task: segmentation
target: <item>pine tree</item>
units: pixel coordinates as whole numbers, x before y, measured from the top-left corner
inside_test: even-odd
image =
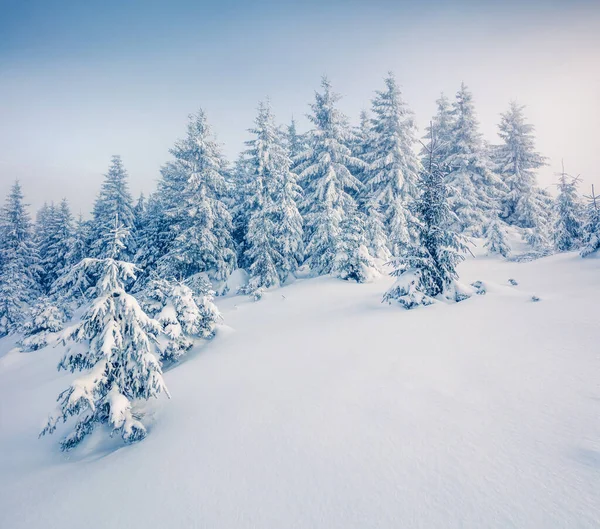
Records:
[[[143,439],[146,435],[146,429],[135,409],[136,401],[156,397],[163,391],[168,394],[162,375],[160,364],[154,353],[156,339],[161,327],[141,309],[136,299],[125,291],[125,283],[135,278],[136,267],[130,263],[118,260],[116,256],[124,254],[124,241],[131,239],[128,230],[122,227],[117,219],[112,234],[113,242],[102,249],[108,256],[103,258],[85,258],[68,273],[74,276],[88,273],[99,278],[94,288],[94,298],[88,310],[82,315],[80,323],[68,329],[62,336],[63,343],[71,342],[88,344],[84,349],[76,345],[69,347],[57,367],[69,371],[89,371],[75,381],[58,396],[59,406],[56,414],[50,416],[40,436],[53,433],[60,422],[66,422],[71,416],[80,416],[73,431],[62,440],[61,447],[65,451],[75,447],[100,424],[106,424],[127,443]]]
[[[446,156],[440,163],[449,167],[450,172],[446,178],[449,192],[449,206],[459,219],[456,225],[457,230],[477,236],[482,234],[484,226],[488,223],[496,206],[502,182],[493,174],[479,128],[471,93],[463,83],[452,106],[451,116],[452,128],[450,134],[450,143],[447,147]],[[442,152],[446,149],[442,143]]]
[[[19,343],[22,350],[28,352],[38,350],[47,346],[50,340],[50,335],[62,330],[67,316],[64,310],[46,296],[42,296],[37,302],[30,311],[29,317],[26,321],[23,327],[23,337]]]
[[[198,304],[191,290],[187,285],[162,279],[152,279],[143,291],[142,306],[146,312],[160,324],[163,333],[167,338],[166,344],[160,346],[161,357],[164,362],[176,362],[190,350],[194,343],[195,338],[211,339],[214,335],[216,325],[220,318],[220,314],[213,302],[212,292],[200,297]]]
[[[358,210],[348,212],[340,227],[341,234],[338,252],[335,259],[333,271],[340,279],[362,283],[366,282],[373,278],[375,273],[375,266],[369,253],[365,236],[365,229],[363,216]]]
[[[456,285],[457,274],[456,267],[464,258],[463,254],[467,249],[464,237],[454,232],[452,227],[455,216],[450,209],[448,188],[446,183],[447,169],[437,165],[435,154],[436,143],[433,137],[430,146],[430,157],[426,168],[421,171],[418,185],[420,194],[413,204],[413,212],[417,221],[417,240],[409,244],[403,254],[392,261],[394,268],[392,275],[398,278],[395,283],[384,295],[383,301],[396,301],[408,309],[421,305],[430,305],[436,296],[442,295],[457,302],[467,297]]]
[[[323,91],[315,94],[315,102],[311,105],[312,113],[309,117],[315,128],[310,134],[308,150],[299,156],[299,164],[297,169],[304,192],[303,215],[305,222],[306,262],[315,274],[326,274],[332,271],[340,240],[340,225],[347,212],[356,206],[353,195],[359,191],[360,183],[350,170],[360,170],[365,166],[359,159],[353,156],[348,144],[347,120],[335,106],[340,97],[332,91],[330,82],[324,77],[321,84]]]
[[[99,258],[104,257],[112,246],[111,237],[102,239],[101,234],[107,235],[106,227],[113,225],[116,215],[124,228],[128,231],[127,240],[124,241],[127,254],[122,257],[131,257],[134,253],[135,247],[133,238],[134,220],[135,222],[133,200],[129,191],[128,176],[120,156],[113,156],[109,170],[105,177],[99,194],[95,202],[91,224],[90,237],[90,256]]]
[[[227,193],[225,174],[226,170],[226,163],[219,146],[214,140],[202,109],[195,115],[190,116],[186,138],[178,141],[170,152],[175,157],[175,162],[169,164],[163,174],[167,173],[172,182],[164,182],[163,188],[172,183],[176,185],[185,180],[184,188],[178,191],[176,201],[168,204],[165,213],[171,220],[170,227],[172,241],[169,245],[165,255],[159,259],[158,269],[161,275],[167,278],[183,279],[204,271],[215,281],[225,280],[236,265],[235,249],[232,237],[232,222],[231,215],[222,199]]]
[[[380,214],[388,241],[388,246],[393,255],[398,255],[415,234],[411,233],[414,223],[407,205],[415,195],[420,163],[414,151],[415,135],[416,130],[412,113],[403,101],[394,76],[390,73],[385,80],[386,90],[377,92],[372,102],[371,139],[366,155],[369,166],[365,178],[366,210],[369,215]]]
[[[556,199],[555,205],[556,211],[556,219],[553,232],[554,246],[557,250],[561,252],[574,250],[580,246],[583,234],[582,231],[582,223],[580,219],[581,211],[581,207],[577,194],[578,178],[573,178],[566,174],[564,168],[560,174],[560,180],[558,186],[559,193]]]
[[[588,201],[586,216],[586,221],[584,227],[584,245],[581,250],[581,256],[585,257],[599,250],[600,248],[600,197],[596,196],[594,190],[593,184],[591,195],[587,197]]]
[[[507,241],[506,230],[503,223],[496,213],[486,227],[484,234],[485,240],[484,245],[487,249],[487,255],[498,254],[506,258],[510,255],[511,249]]]
[[[526,123],[524,113],[524,107],[512,100],[508,111],[502,114],[499,129],[499,135],[503,141],[502,145],[496,146],[493,151],[496,169],[506,186],[505,192],[501,194],[501,218],[509,224],[524,228],[537,228],[540,222],[539,218],[541,213],[536,202],[531,195],[536,185],[535,171],[546,164],[546,159],[535,151],[534,127]]]
[[[33,236],[30,216],[23,201],[24,196],[17,180],[12,188],[0,213],[0,337],[16,329],[17,325],[23,321],[26,305],[38,290],[41,270],[38,263],[38,256]]]

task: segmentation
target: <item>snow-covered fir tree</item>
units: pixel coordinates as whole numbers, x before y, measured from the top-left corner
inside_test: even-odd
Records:
[[[223,200],[227,192],[225,175],[226,171],[226,163],[218,143],[214,139],[204,113],[201,109],[197,114],[190,116],[186,138],[178,141],[170,151],[176,160],[169,164],[163,172],[163,181],[167,175],[171,182],[163,182],[163,189],[168,185],[173,184],[178,187],[175,200],[167,205],[165,213],[171,220],[170,225],[171,239],[168,243],[166,254],[159,259],[158,267],[160,275],[167,278],[184,279],[200,272],[205,272],[215,281],[225,280],[233,269],[236,263],[235,249],[232,237],[232,220],[231,215]]]
[[[247,183],[245,193],[247,226],[245,232],[245,240],[243,262],[247,264],[250,277],[248,284],[240,290],[259,299],[264,289],[283,283],[298,267],[302,258],[302,222],[296,202],[300,196],[300,190],[290,169],[291,162],[276,127],[274,117],[269,103],[260,103],[254,129],[249,129],[254,138],[247,142],[246,160],[245,167],[248,173],[245,179]]]
[[[90,226],[90,256],[95,257],[104,257],[112,246],[110,239],[106,237],[107,227],[112,226],[117,215],[121,223],[128,233],[126,242],[124,241],[127,255],[122,257],[131,257],[135,251],[133,235],[135,217],[133,200],[129,190],[128,177],[120,156],[113,156],[109,169],[102,184],[100,192],[94,204],[93,217]]]
[[[286,143],[288,155],[291,161],[290,170],[294,171],[298,156],[306,150],[306,142],[303,134],[298,133],[295,119],[293,117],[286,131]]]
[[[72,266],[78,263],[89,254],[89,250],[87,244],[89,238],[89,223],[84,220],[82,214],[80,213],[73,226],[71,242],[69,249],[66,256],[66,269],[63,273],[67,271]]]
[[[369,254],[380,259],[387,261],[391,255],[388,245],[388,238],[379,205],[372,202],[366,190],[365,183],[369,174],[369,167],[368,158],[373,140],[372,135],[372,121],[368,112],[363,110],[360,114],[359,126],[355,128],[351,143],[351,149],[354,156],[364,162],[364,166],[354,171],[356,177],[363,184],[357,194],[356,199],[364,226],[365,237]]]
[[[214,335],[216,325],[220,318],[220,314],[213,302],[212,292],[208,292],[202,296],[196,297],[188,286],[179,282],[162,279],[151,279],[142,293],[142,308],[159,323],[166,340],[159,340],[159,347],[162,360],[166,362],[176,362],[192,348],[195,338],[211,339]]]
[[[508,244],[505,224],[502,221],[496,213],[487,225],[484,232],[485,241],[484,246],[487,250],[488,255],[498,254],[506,258],[510,255],[511,251],[510,245]]]
[[[144,194],[142,192],[138,198],[136,203],[133,209],[134,220],[133,227],[133,234],[136,242],[135,246],[137,251],[138,245],[138,240],[141,244],[141,236],[139,232],[142,230],[144,225],[147,206],[147,200]]]
[[[344,115],[335,107],[340,97],[331,90],[331,84],[325,76],[321,82],[322,92],[315,94],[315,102],[311,105],[312,113],[309,117],[314,126],[309,138],[308,149],[300,155],[297,169],[304,192],[303,211],[306,244],[305,255],[307,264],[315,274],[326,274],[332,271],[340,240],[340,225],[349,210],[353,209],[356,205],[353,195],[357,193],[361,185],[358,179],[353,175],[352,170],[359,171],[366,165],[353,155],[348,145],[349,138],[347,121]]]
[[[502,184],[500,180],[492,171],[475,112],[472,94],[463,83],[457,94],[451,110],[452,126],[450,134],[450,143],[446,149],[443,143],[440,147],[446,156],[441,162],[451,170],[446,178],[448,186],[450,207],[457,217],[456,230],[477,236],[482,234],[485,226],[489,221],[496,206]]]
[[[40,436],[53,433],[59,424],[74,416],[78,416],[74,429],[61,442],[61,449],[69,450],[75,447],[99,425],[106,425],[128,443],[143,439],[146,435],[146,429],[136,408],[136,401],[157,397],[163,391],[168,394],[162,375],[160,363],[154,352],[156,339],[161,330],[160,325],[143,311],[135,298],[126,292],[125,283],[135,278],[136,267],[131,263],[118,260],[118,256],[124,254],[124,241],[131,239],[128,231],[116,221],[112,230],[112,243],[103,248],[106,258],[85,258],[68,273],[75,275],[86,273],[99,278],[94,287],[93,300],[78,324],[67,329],[61,336],[62,343],[71,343],[57,367],[71,372],[82,371],[88,372],[74,381],[58,398],[59,404],[56,413],[50,416]],[[102,237],[103,242],[109,237]]]
[[[426,134],[424,138],[425,144],[421,150],[422,163],[425,165],[429,163],[430,151],[429,152],[432,130],[435,134],[436,150],[434,154],[436,159],[434,163],[443,164],[447,160],[453,147],[453,138],[452,133],[454,126],[452,108],[449,99],[442,93],[436,101],[437,111],[430,124],[426,129]]]
[[[540,209],[540,202],[532,195],[536,186],[536,170],[545,165],[545,158],[535,151],[534,127],[526,122],[524,114],[524,107],[512,101],[507,112],[502,114],[498,133],[504,143],[493,148],[493,156],[497,172],[501,177],[506,187],[501,196],[500,204],[501,208],[501,217],[506,223],[523,228],[536,229],[541,222],[540,218],[543,214]]]
[[[595,193],[593,184],[592,186],[591,195],[587,197],[588,201],[586,212],[586,218],[584,226],[584,244],[581,250],[581,256],[585,257],[599,250],[600,248],[600,197]]]
[[[408,309],[421,305],[430,305],[436,296],[443,295],[448,299],[459,301],[468,296],[455,284],[458,277],[456,267],[464,258],[464,254],[467,250],[465,238],[454,231],[455,217],[449,206],[449,193],[446,181],[448,173],[445,167],[437,165],[435,154],[436,143],[434,139],[430,143],[431,154],[426,167],[422,169],[418,183],[420,194],[413,204],[413,212],[417,221],[417,238],[413,243],[409,243],[402,255],[394,259],[391,264],[394,268],[392,275],[398,278],[395,283],[385,294],[382,300],[389,302],[396,301]]]
[[[63,199],[58,207],[45,205],[38,215],[36,223],[36,235],[41,269],[41,282],[43,289],[48,293],[51,289],[52,285],[58,277],[73,263],[69,263],[69,257],[72,246],[75,244],[74,237],[73,217],[67,200]]]
[[[561,252],[574,250],[580,246],[582,241],[583,231],[581,215],[581,206],[577,192],[578,178],[574,178],[566,174],[563,167],[558,185],[558,195],[555,202],[555,220],[553,232],[553,236],[554,246],[557,251]]]
[[[393,255],[398,255],[406,244],[414,237],[413,222],[408,205],[415,195],[420,163],[414,151],[416,129],[414,123],[413,115],[403,100],[394,76],[390,73],[385,79],[386,89],[378,92],[372,102],[373,119],[371,121],[370,140],[365,157],[369,164],[365,177],[366,215],[380,215],[388,242],[388,246]]]
[[[40,267],[35,242],[33,236],[31,218],[23,201],[24,197],[18,180],[12,187],[4,206],[0,212],[0,337],[14,330],[23,320],[27,303],[31,301],[39,288]]]
[[[50,334],[58,332],[62,330],[67,316],[64,310],[54,302],[48,296],[42,296],[34,305],[31,309],[28,317],[23,326],[23,337],[19,343],[22,350],[27,352],[37,350],[46,347],[50,341]]]
[[[355,208],[355,210],[348,211],[340,227],[340,242],[334,264],[333,273],[340,279],[362,283],[370,280],[377,274],[375,265],[369,253],[365,236],[365,230],[364,215]]]

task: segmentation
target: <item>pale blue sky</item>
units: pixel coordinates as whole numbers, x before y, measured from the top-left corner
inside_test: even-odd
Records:
[[[535,1],[475,2],[412,1],[206,2],[107,1],[103,2],[0,0],[0,193],[3,197],[13,180],[18,177],[32,206],[67,196],[76,210],[89,211],[112,154],[121,154],[131,177],[132,192],[152,191],[171,144],[185,131],[186,116],[202,105],[231,160],[243,146],[259,100],[270,95],[278,120],[288,122],[293,113],[303,129],[309,104],[324,72],[343,96],[340,106],[353,120],[365,108],[388,70],[393,70],[422,130],[432,116],[440,90],[452,97],[463,80],[473,90],[485,138],[495,142],[499,115],[513,97],[527,106],[527,115],[537,129],[539,151],[551,158],[551,165],[540,172],[540,183],[551,186],[563,156],[568,171],[581,174],[585,184],[600,183],[598,144],[600,137],[600,2]]]

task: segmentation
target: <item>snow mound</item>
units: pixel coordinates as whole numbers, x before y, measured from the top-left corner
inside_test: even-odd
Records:
[[[437,303],[412,312],[380,301],[394,279],[384,276],[370,284],[358,284],[327,277],[301,280],[265,296],[260,303],[233,296],[216,299],[225,321],[213,340],[164,376],[173,398],[148,401],[142,410],[149,431],[146,440],[129,446],[98,431],[68,455],[59,451],[56,437],[36,439],[58,392],[72,380],[72,375],[55,371],[61,347],[24,354],[13,351],[14,341],[0,340],[0,527],[9,529],[163,527],[363,529],[369,527],[535,529],[562,528],[598,528],[600,521],[600,401],[597,310],[600,281],[600,261],[570,253],[519,263],[493,258],[469,259],[460,266],[461,280],[466,286],[481,280],[488,293],[455,304]],[[535,293],[543,303],[527,302]]]

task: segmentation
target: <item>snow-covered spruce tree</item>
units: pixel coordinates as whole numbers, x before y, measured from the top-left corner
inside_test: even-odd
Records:
[[[396,301],[408,309],[421,305],[430,305],[436,296],[443,295],[448,299],[459,301],[468,297],[456,287],[457,272],[456,267],[464,258],[463,253],[467,250],[465,237],[453,232],[454,216],[448,204],[447,169],[437,165],[435,155],[436,141],[430,141],[430,156],[427,166],[422,169],[418,183],[420,194],[413,204],[413,212],[417,221],[417,238],[413,243],[409,243],[402,255],[394,259],[391,263],[394,268],[392,275],[398,278],[395,283],[385,294],[382,300],[389,302]]]
[[[450,171],[446,179],[449,193],[449,206],[459,219],[455,226],[458,231],[478,236],[482,234],[485,226],[489,221],[496,206],[502,184],[500,180],[491,170],[491,165],[479,128],[471,93],[463,83],[452,106],[452,129],[450,135],[450,144],[447,149],[445,159],[441,161]]]
[[[170,151],[176,161],[168,165],[168,174],[173,177],[174,183],[179,183],[180,179],[185,179],[185,184],[176,202],[167,204],[165,214],[172,219],[170,226],[172,237],[165,255],[160,258],[158,265],[159,275],[167,278],[184,279],[200,272],[206,272],[211,279],[217,281],[225,280],[234,268],[236,261],[235,249],[231,233],[232,229],[231,214],[222,199],[227,192],[225,179],[226,163],[219,146],[214,139],[204,113],[201,109],[197,114],[190,116],[186,138],[178,141]]]
[[[216,325],[220,318],[220,314],[213,302],[212,292],[197,298],[189,287],[179,282],[162,279],[151,279],[142,293],[142,308],[159,323],[166,338],[165,344],[159,339],[161,357],[164,362],[176,362],[192,348],[195,338],[211,339],[214,335]]]
[[[554,247],[558,252],[570,251],[578,248],[581,244],[583,235],[581,213],[581,206],[577,192],[578,178],[571,177],[565,173],[563,166],[558,186],[559,192],[555,202],[555,220],[553,232]]]
[[[506,258],[510,255],[511,249],[507,241],[506,229],[504,224],[497,214],[494,214],[493,217],[486,227],[484,234],[485,239],[484,246],[487,250],[488,255],[498,254]]]
[[[368,159],[372,142],[372,125],[370,115],[365,111],[361,111],[359,126],[355,128],[351,141],[351,149],[354,156],[364,162],[364,166],[354,171],[356,177],[363,184],[356,198],[359,210],[363,220],[365,237],[369,254],[386,261],[392,256],[388,248],[388,238],[383,221],[383,216],[379,209],[379,205],[371,202],[364,184],[369,174],[369,168]]]
[[[143,221],[140,226],[136,228],[137,248],[135,260],[142,270],[136,281],[136,290],[141,290],[150,278],[156,275],[159,262],[165,257],[173,245],[176,237],[189,221],[188,214],[181,205],[189,179],[188,173],[183,164],[176,162],[167,162],[161,169],[161,177],[158,183],[157,190],[150,196],[145,205],[143,216]]]
[[[426,129],[426,134],[424,138],[425,143],[420,153],[423,165],[429,164],[431,135],[433,130],[435,133],[436,150],[434,154],[435,158],[435,163],[441,164],[445,162],[449,156],[452,149],[453,141],[452,133],[454,126],[452,108],[448,98],[442,93],[436,103],[437,111],[430,124]]]
[[[581,250],[581,256],[585,257],[599,250],[600,248],[600,197],[595,194],[593,184],[592,187],[592,191],[590,196],[586,197],[588,200],[586,215],[586,221],[584,227],[584,244]]]
[[[126,255],[122,257],[131,257],[135,250],[133,237],[134,223],[134,205],[129,189],[127,173],[119,156],[113,156],[109,169],[102,184],[100,192],[94,204],[93,217],[90,226],[90,256],[98,258],[105,257],[112,246],[111,241],[106,238],[107,227],[113,225],[117,215],[124,228],[128,230],[127,239],[124,243]]]
[[[306,144],[304,135],[298,133],[295,120],[293,117],[286,131],[286,135],[285,139],[287,148],[287,152],[291,162],[290,165],[290,170],[294,171],[298,156],[306,150]]]
[[[23,200],[23,195],[20,185],[17,180],[12,188],[0,213],[0,336],[4,336],[15,329],[23,320],[27,305],[39,289],[39,279],[41,270],[32,231],[32,225],[30,217]]]
[[[314,274],[327,274],[332,271],[340,240],[340,225],[349,210],[353,209],[356,204],[353,195],[358,192],[361,184],[351,171],[363,169],[365,164],[353,156],[348,145],[347,119],[336,107],[336,103],[341,97],[333,92],[329,80],[324,76],[321,84],[323,91],[315,94],[315,102],[311,104],[312,112],[309,118],[315,126],[310,135],[308,149],[300,155],[297,169],[304,192],[303,209],[306,246],[305,253],[306,261]]]
[[[546,159],[535,151],[534,127],[526,123],[524,113],[524,107],[512,101],[507,112],[502,114],[498,133],[504,143],[493,148],[493,156],[497,172],[501,177],[506,187],[505,191],[500,195],[501,217],[506,223],[523,228],[538,228],[540,214],[539,203],[531,196],[536,185],[536,170],[546,164]]]
[[[269,103],[260,103],[254,129],[249,129],[254,138],[246,143],[250,147],[246,152],[247,189],[244,194],[246,198],[246,215],[248,223],[245,233],[245,248],[243,260],[248,266],[250,276],[249,283],[240,290],[259,299],[264,289],[283,283],[289,275],[295,272],[302,258],[302,221],[295,201],[300,197],[300,190],[290,169],[291,162],[276,127],[274,117]]]
[[[112,233],[112,243],[102,249],[108,255],[103,258],[85,258],[68,273],[76,275],[82,269],[99,278],[94,288],[94,299],[78,324],[65,330],[61,337],[63,343],[72,342],[85,344],[84,349],[79,345],[68,348],[57,368],[71,371],[89,371],[85,375],[77,379],[58,397],[59,405],[56,413],[50,416],[40,436],[53,433],[60,422],[66,422],[71,416],[79,416],[73,431],[61,441],[61,449],[68,450],[74,448],[100,424],[106,424],[127,443],[138,441],[146,437],[146,429],[135,409],[136,401],[156,397],[163,391],[169,395],[162,376],[160,363],[154,353],[156,338],[160,331],[160,325],[143,311],[135,298],[126,292],[124,282],[134,279],[136,268],[134,264],[118,260],[116,256],[124,254],[124,241],[130,239],[128,230],[116,222]],[[103,242],[109,237],[102,237]]]
[[[420,163],[414,151],[416,129],[412,113],[408,108],[402,98],[394,76],[390,73],[385,80],[386,87],[385,91],[377,91],[372,103],[371,138],[365,157],[369,164],[365,176],[366,214],[380,213],[388,241],[388,246],[393,255],[398,255],[402,249],[416,234],[411,232],[414,223],[407,205],[415,195]]]
[[[19,343],[22,350],[28,352],[37,350],[47,346],[50,339],[50,334],[55,333],[62,330],[67,316],[62,308],[46,296],[42,296],[35,304],[32,308],[28,317],[23,326],[23,337]]]
[[[284,283],[289,277],[294,275],[304,259],[304,237],[303,220],[298,205],[302,199],[302,188],[298,185],[296,174],[290,170],[291,160],[286,156],[284,151],[277,147],[273,159],[273,163],[278,169],[278,182],[275,190],[273,214],[275,225],[274,235],[275,239],[275,246],[281,258],[278,270],[280,282]]]
[[[85,221],[80,213],[74,225],[71,245],[67,254],[67,266],[73,266],[79,262],[88,255],[88,249],[87,242],[89,239],[89,223]]]
[[[341,279],[361,283],[367,282],[373,278],[375,273],[375,266],[367,248],[367,241],[365,237],[365,227],[362,213],[355,209],[354,211],[349,211],[340,226],[340,243],[338,246],[338,252],[335,259],[333,271],[335,275]]]
[[[38,244],[38,249],[42,271],[41,283],[45,292],[50,292],[53,282],[73,263],[69,263],[69,254],[74,243],[73,220],[68,201],[64,198],[58,207],[45,205],[39,213],[36,225]]]

